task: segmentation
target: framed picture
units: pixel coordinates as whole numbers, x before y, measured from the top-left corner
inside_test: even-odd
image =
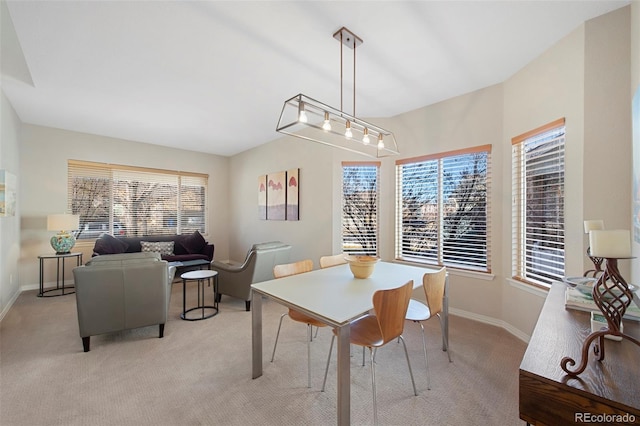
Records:
[[[267,174],[267,220],[286,220],[286,171]]]
[[[286,172],[286,179],[287,183],[286,188],[286,220],[291,221],[295,221],[299,220],[299,168],[291,169]]]
[[[17,198],[16,193],[16,176],[5,170],[0,170],[0,216],[15,216],[16,212],[16,202]]]
[[[258,177],[258,218],[261,220],[267,220],[267,175],[263,175]]]

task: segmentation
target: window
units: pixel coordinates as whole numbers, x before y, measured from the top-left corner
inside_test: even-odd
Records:
[[[561,119],[512,139],[512,183],[513,187],[512,226],[512,273],[514,278],[536,284],[549,285],[552,281],[561,279],[564,275],[564,192],[565,120]]]
[[[379,192],[378,183],[380,162],[372,163],[343,163],[342,232],[343,251],[346,253],[363,254],[375,256],[378,252],[378,204]]]
[[[77,239],[94,239],[105,233],[122,236],[168,235],[195,232],[206,233],[206,216],[208,175],[191,173],[68,160],[68,203],[72,213],[80,215],[80,227]]]
[[[397,186],[396,231],[396,257],[404,260],[486,272],[490,272],[490,210],[489,199],[491,146],[487,145],[463,150],[396,161]]]

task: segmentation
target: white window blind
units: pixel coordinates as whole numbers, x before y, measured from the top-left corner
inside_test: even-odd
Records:
[[[457,268],[490,272],[490,212],[489,193],[491,177],[490,144],[469,149],[396,161],[397,188],[396,227],[396,257],[404,260]]]
[[[208,175],[191,173],[68,160],[68,201],[70,210],[75,214],[79,214],[81,226],[78,235],[79,240],[97,238],[103,231],[118,236],[166,235],[188,233],[197,230],[202,233],[206,233],[206,223]]]
[[[379,188],[378,184],[380,163],[374,162],[372,163],[343,163],[342,218],[342,235],[343,249],[345,253],[378,255],[378,208]]]
[[[565,120],[561,119],[512,139],[512,191],[513,195],[512,212],[512,273],[514,278],[530,283],[548,285],[564,276],[564,186],[565,156]]]

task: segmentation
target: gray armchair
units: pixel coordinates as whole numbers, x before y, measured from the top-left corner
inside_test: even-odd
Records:
[[[73,268],[79,329],[85,353],[90,350],[90,336],[159,324],[159,337],[163,338],[164,326],[167,320],[172,281],[175,273],[175,267],[162,260],[159,253],[144,252],[96,256],[83,266]]]
[[[216,261],[211,262],[211,269],[218,272],[218,301],[220,301],[222,294],[238,298],[245,300],[246,311],[250,311],[251,291],[251,284],[259,282],[273,279],[273,267],[278,264],[288,263],[290,254],[291,246],[278,241],[256,244],[248,251],[244,262],[240,265],[231,265]]]

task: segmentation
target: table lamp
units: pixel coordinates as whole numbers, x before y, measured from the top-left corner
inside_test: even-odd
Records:
[[[58,233],[51,238],[50,242],[52,247],[56,252],[56,254],[68,254],[75,244],[75,236],[68,231],[79,230],[79,215],[65,214],[47,215],[47,231],[58,231]]]

